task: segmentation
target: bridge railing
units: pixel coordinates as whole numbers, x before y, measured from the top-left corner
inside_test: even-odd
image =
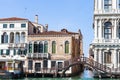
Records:
[[[98,69],[99,70],[104,72],[111,73],[111,68],[107,67],[107,66],[97,62],[98,61],[95,61],[92,59],[85,57],[83,57],[83,62],[90,65],[91,66]]]

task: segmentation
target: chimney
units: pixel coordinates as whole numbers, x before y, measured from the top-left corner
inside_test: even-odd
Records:
[[[38,15],[35,15],[35,23],[39,24],[38,23]]]
[[[46,31],[48,31],[48,24],[45,24]]]

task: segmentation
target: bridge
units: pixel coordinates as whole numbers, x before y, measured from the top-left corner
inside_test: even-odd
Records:
[[[105,65],[102,64],[97,62],[98,62],[93,60],[94,60],[86,57],[77,57],[71,60],[71,64],[61,70],[63,70],[63,72],[62,72],[62,76],[65,76],[65,73],[71,67],[77,65],[83,64],[85,66],[89,67],[89,68],[92,68],[93,70],[97,71],[97,73],[99,75],[98,77],[101,77],[103,75],[107,77],[109,76],[110,77],[120,76],[120,72],[118,72],[116,71],[116,72],[112,70],[112,68],[110,68]],[[112,70],[112,71],[111,70]]]

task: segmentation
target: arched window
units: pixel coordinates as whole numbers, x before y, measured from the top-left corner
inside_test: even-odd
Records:
[[[32,53],[32,43],[29,43],[29,53]]]
[[[107,39],[111,39],[112,37],[112,23],[110,22],[105,22],[104,25],[104,38]]]
[[[17,31],[15,38],[15,42],[17,43],[20,43],[20,35]]]
[[[105,52],[104,55],[104,63],[111,63],[111,52]]]
[[[37,52],[38,47],[37,42],[34,42],[34,53],[38,53]]]
[[[44,43],[44,53],[48,53],[48,42],[46,40]]]
[[[4,33],[3,34],[1,39],[3,40],[1,40],[3,44],[4,43],[8,43],[8,36],[6,32]]]
[[[56,42],[54,40],[52,43],[52,52],[53,54],[56,53]]]
[[[12,31],[10,34],[10,43],[14,43],[14,33]]]
[[[120,23],[119,21],[118,28],[118,32],[119,38],[120,40]]]
[[[22,32],[21,35],[21,43],[24,43],[25,41],[25,32]]]
[[[67,40],[65,43],[65,53],[69,53],[69,42]]]
[[[43,53],[43,43],[41,42],[39,42],[39,53]]]

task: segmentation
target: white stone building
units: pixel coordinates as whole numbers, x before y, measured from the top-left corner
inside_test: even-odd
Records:
[[[8,69],[14,67],[14,61],[11,60],[18,60],[23,61],[23,62],[25,65],[24,61],[26,60],[27,48],[27,41],[28,43],[27,39],[29,34],[35,34],[39,32],[43,32],[43,31],[47,30],[43,25],[39,26],[41,24],[38,24],[39,23],[29,21],[28,19],[13,17],[9,18],[1,18],[0,21],[0,69],[4,69],[5,66],[8,66]],[[39,21],[37,20],[36,19],[38,19],[38,17],[37,15],[35,19],[35,20],[36,21]],[[36,23],[36,25],[34,24],[35,23]],[[5,62],[8,61],[7,63]],[[7,64],[8,63],[10,64]]]
[[[93,20],[94,37],[93,41],[90,46],[90,56],[93,56],[94,60],[99,62],[112,68],[116,68],[120,67],[120,0],[94,0],[94,22]]]

